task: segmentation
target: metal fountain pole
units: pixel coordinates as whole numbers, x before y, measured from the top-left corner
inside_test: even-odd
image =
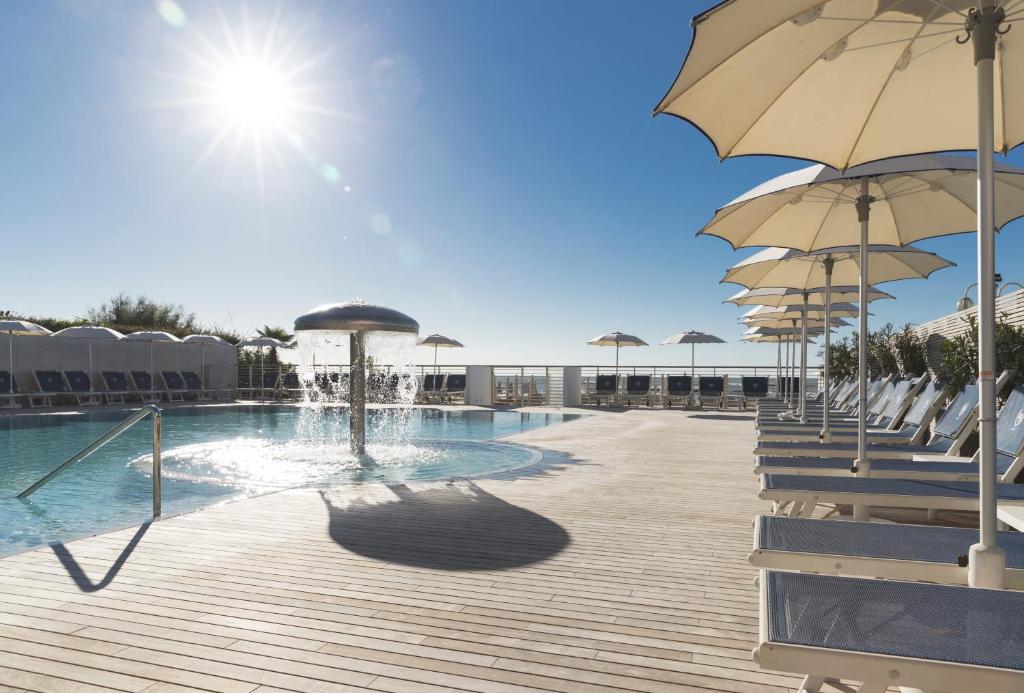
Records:
[[[831,255],[826,255],[824,262],[825,280],[825,322],[824,345],[824,371],[822,427],[819,437],[821,443],[831,443],[831,433],[829,429],[830,383],[830,351],[832,276],[835,261]]]
[[[361,456],[365,453],[365,408],[366,404],[365,343],[365,333],[361,331],[353,331],[350,336],[350,450],[354,455]]]
[[[969,554],[968,581],[974,587],[1001,589],[1005,586],[1005,553],[998,545],[996,529],[996,392],[994,376],[995,364],[995,295],[994,278],[995,256],[994,181],[994,65],[997,35],[1005,18],[1004,8],[995,8],[995,0],[980,0],[978,9],[971,9],[966,27],[973,42],[977,81],[978,129],[978,197],[977,201],[978,229],[977,233],[979,314],[978,319],[978,352],[980,487],[980,542],[971,546]]]
[[[799,394],[800,399],[798,407],[800,423],[806,424],[808,420],[806,408],[807,353],[808,327],[808,292],[804,290],[803,297],[803,312],[801,332],[801,346],[800,369]]]
[[[858,309],[859,323],[858,370],[858,412],[857,457],[852,468],[858,477],[871,477],[871,463],[867,456],[867,350],[868,316],[867,311],[869,256],[869,229],[870,207],[873,199],[869,194],[869,182],[867,176],[860,179],[860,194],[855,202],[860,226],[859,263],[859,305]],[[857,521],[870,521],[870,506],[856,504],[853,509],[853,518]]]

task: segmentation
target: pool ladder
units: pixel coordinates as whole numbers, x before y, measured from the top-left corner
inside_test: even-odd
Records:
[[[106,444],[147,417],[152,418],[152,444],[153,518],[161,516],[161,411],[156,405],[148,404],[125,419],[85,448],[52,470],[18,495],[18,499],[25,499],[60,474],[75,464],[81,461]]]

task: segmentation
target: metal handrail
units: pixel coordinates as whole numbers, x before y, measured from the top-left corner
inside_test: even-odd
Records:
[[[153,480],[153,518],[160,517],[161,511],[161,410],[153,404],[144,406],[79,452],[52,470],[18,495],[18,499],[25,499],[71,466],[81,461],[106,444],[148,416],[152,416]]]

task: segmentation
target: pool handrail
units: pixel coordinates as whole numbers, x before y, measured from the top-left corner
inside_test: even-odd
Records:
[[[83,460],[104,445],[148,416],[152,417],[153,503],[153,517],[158,518],[161,514],[161,425],[162,411],[154,404],[146,404],[79,452],[49,472],[25,490],[18,494],[18,499],[25,499],[68,468]]]

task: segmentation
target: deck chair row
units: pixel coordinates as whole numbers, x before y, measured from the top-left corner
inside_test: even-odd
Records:
[[[931,420],[941,408],[943,384],[909,379],[879,384],[876,400],[868,402],[885,445],[870,447],[872,478],[852,477],[847,444],[791,447],[792,458],[758,456],[754,471],[762,476],[760,497],[772,501],[772,515],[757,518],[750,562],[760,569],[760,627],[755,659],[765,669],[799,672],[805,676],[800,690],[812,693],[840,679],[864,682],[859,691],[882,693],[889,685],[952,692],[1024,690],[1024,631],[1020,627],[1020,614],[1024,612],[1024,592],[967,588],[967,556],[978,530],[935,526],[840,522],[810,517],[817,507],[831,507],[827,518],[845,504],[906,508],[978,510],[977,459],[959,456],[965,434],[976,427],[977,389],[971,384],[954,395],[935,425],[924,454],[916,450]],[[997,429],[998,467],[1002,477],[997,490],[1001,507],[1024,508],[1024,387],[1013,388],[999,411]],[[1000,544],[1007,553],[1006,586],[1011,590],[1024,590],[1024,533],[999,531]],[[901,409],[907,411],[897,430],[905,455],[896,457],[890,436]],[[887,458],[873,457],[880,446]],[[851,412],[840,404],[836,414]],[[1008,374],[1001,375],[1000,386],[1006,385]]]
[[[630,375],[625,377],[624,387],[620,386],[620,375],[596,375],[593,389],[584,393],[585,403],[599,405],[603,402],[610,404],[623,404],[628,407],[643,404],[650,407],[659,404],[667,408],[675,405],[723,408],[733,402],[739,408],[747,408],[768,395],[769,381],[768,377],[746,376],[741,377],[741,392],[731,396],[728,387],[728,376],[698,376],[697,389],[693,390],[693,378],[689,376],[670,376]]]
[[[13,374],[7,371],[0,371],[0,400],[7,408],[18,408],[23,400],[29,407],[50,406],[63,402],[75,403],[81,406],[91,406],[103,404],[122,404],[133,397],[141,402],[182,401],[187,397],[199,400],[209,400],[232,396],[230,389],[208,389],[204,387],[201,378],[194,372],[160,371],[163,387],[156,388],[148,371],[102,371],[100,375],[106,389],[95,389],[92,377],[84,370],[35,370],[32,375],[36,385],[36,390],[22,390]]]

